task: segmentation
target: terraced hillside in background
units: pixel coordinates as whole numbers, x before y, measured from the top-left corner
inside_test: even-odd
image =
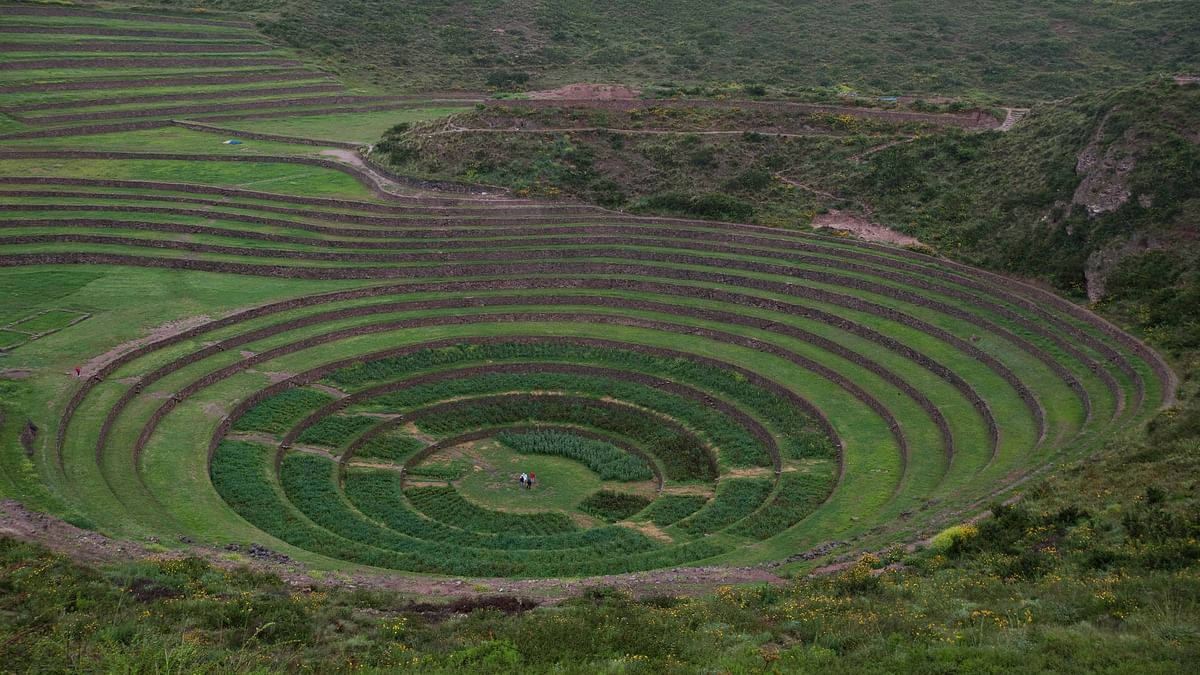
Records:
[[[158,128],[182,118],[208,123],[289,118],[288,125],[310,128],[315,124],[335,128],[350,123],[351,140],[369,141],[388,125],[379,121],[387,110],[389,122],[397,110],[422,106],[435,98],[455,98],[458,94],[419,96],[370,95],[348,90],[326,74],[303,63],[294,52],[271,45],[248,23],[221,19],[78,10],[47,6],[5,6],[0,33],[0,132],[31,138]],[[371,130],[364,134],[358,128],[366,123]],[[257,123],[251,122],[244,127],[253,131]]]
[[[213,544],[257,542],[317,567],[358,566],[468,576],[579,576],[687,565],[774,563],[835,541],[865,548],[906,540],[968,515],[1046,466],[1087,452],[1172,399],[1175,376],[1151,349],[1087,311],[1040,288],[909,250],[788,230],[720,222],[633,216],[578,204],[520,199],[481,188],[405,181],[362,162],[350,136],[445,112],[438,98],[349,95],[242,26],[219,20],[6,6],[0,34],[0,104],[11,121],[0,155],[0,347],[13,407],[5,407],[0,491],[118,536]],[[529,467],[540,476],[535,488],[522,490],[513,477]],[[211,132],[217,121],[251,132]]]

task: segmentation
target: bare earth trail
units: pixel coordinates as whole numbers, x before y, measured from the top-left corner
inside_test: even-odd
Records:
[[[430,135],[442,135],[472,133],[523,133],[528,134],[598,132],[604,132],[637,135],[663,135],[738,136],[748,133],[759,133],[769,136],[785,138],[816,137],[842,137],[838,135],[818,132],[809,133],[799,132],[783,132],[759,129],[715,130],[705,130],[697,131],[633,129],[605,127],[521,128],[517,127],[501,128],[471,128],[452,126],[443,130],[431,133]]]

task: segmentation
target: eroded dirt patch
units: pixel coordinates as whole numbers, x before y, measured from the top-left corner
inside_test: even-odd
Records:
[[[814,228],[823,228],[848,232],[864,240],[903,246],[909,246],[920,245],[919,240],[913,237],[874,223],[862,217],[846,212],[833,209],[826,213],[818,214],[811,223]]]
[[[206,315],[200,315],[169,322],[154,329],[148,334],[136,339],[122,343],[103,353],[91,359],[81,366],[82,377],[89,377],[105,365],[124,354],[161,339],[169,337],[204,324],[211,319]]]
[[[527,98],[535,100],[621,100],[636,99],[640,97],[642,91],[623,85],[576,83],[554,89],[530,92]]]

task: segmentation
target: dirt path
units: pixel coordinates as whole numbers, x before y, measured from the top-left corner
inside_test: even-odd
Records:
[[[207,315],[200,315],[172,321],[155,328],[145,336],[120,344],[89,360],[81,366],[81,378],[87,378],[94,374],[105,365],[124,354],[161,339],[167,338],[203,324],[211,320]]]
[[[813,219],[812,224],[813,228],[824,228],[849,232],[864,240],[902,246],[913,246],[920,245],[920,241],[913,237],[871,222],[865,218],[847,212],[831,209],[827,213],[819,214]]]
[[[411,196],[415,195],[416,191],[398,184],[379,173],[364,161],[355,150],[344,148],[331,148],[322,151],[321,155],[331,157],[339,161],[350,165],[364,173],[374,186],[381,191],[394,195]]]
[[[916,246],[922,244],[918,239],[872,222],[866,217],[835,209],[830,209],[825,213],[817,214],[811,223],[812,227],[836,230],[848,232],[864,240],[900,246]],[[775,177],[785,183],[836,202],[852,201],[829,192],[812,187],[777,173]],[[869,215],[871,211],[867,205],[861,202],[854,202],[863,212]],[[868,152],[883,150],[883,145]],[[896,141],[887,145],[907,141]]]
[[[310,383],[308,386],[313,389],[317,390],[339,399],[347,397],[349,394],[335,387],[318,382],[316,383]]]
[[[273,447],[279,446],[279,439],[271,435],[263,433],[247,432],[232,432],[226,435],[227,440],[241,441],[266,445]]]
[[[1005,108],[1006,114],[1006,118],[997,129],[998,131],[1005,132],[1010,130],[1031,111],[1026,108]]]
[[[820,132],[805,133],[801,132],[781,132],[770,130],[747,129],[729,130],[669,130],[631,129],[607,127],[588,127],[526,128],[513,127],[499,128],[472,128],[450,125],[440,131],[432,132],[428,135],[441,135],[471,133],[514,133],[537,134],[587,132],[605,132],[632,135],[659,135],[740,136],[746,133],[757,133],[767,136],[787,138],[818,137],[843,138],[843,135]]]
[[[888,142],[868,149],[862,152],[856,154],[849,157],[847,161],[854,162],[859,162],[865,157],[898,145],[912,142],[918,139],[915,136],[893,140]]]
[[[623,100],[638,99],[642,91],[622,85],[576,83],[563,86],[555,89],[530,92],[526,94],[527,99],[536,100]]]

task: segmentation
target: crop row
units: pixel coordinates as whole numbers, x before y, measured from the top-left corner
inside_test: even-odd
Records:
[[[32,83],[6,84],[0,85],[0,94],[54,91],[128,89],[156,87],[229,84],[242,84],[246,83],[305,80],[321,77],[319,73],[307,70],[289,68],[265,70],[261,72],[249,72],[222,74],[200,74],[121,79],[87,79]]]
[[[409,416],[422,430],[435,435],[446,436],[471,430],[534,422],[575,425],[594,428],[628,438],[661,462],[666,477],[672,480],[713,480],[718,472],[716,461],[696,436],[671,420],[630,406],[608,401],[564,395],[514,394],[467,399],[424,408]]]
[[[505,431],[497,435],[497,441],[522,454],[560,456],[578,461],[599,475],[601,480],[624,481],[651,480],[653,474],[647,462],[640,456],[624,450],[613,443],[559,429],[537,429],[524,432]]]
[[[407,488],[403,493],[417,510],[434,520],[472,532],[509,533],[520,536],[536,536],[571,532],[579,529],[571,520],[561,513],[514,513],[487,509],[467,501],[452,487],[425,486]]]
[[[711,556],[722,552],[722,548],[707,542],[697,542],[683,546],[664,548],[631,531],[601,547],[512,552],[476,549],[412,538],[378,526],[360,515],[337,493],[332,477],[332,463],[319,457],[295,455],[284,464],[288,471],[279,477],[286,492],[290,487],[291,508],[267,477],[266,449],[249,444],[225,442],[213,467],[213,481],[219,492],[236,510],[261,529],[304,549],[361,564],[413,571],[475,576],[554,576],[576,574],[594,574],[659,567]]]
[[[228,67],[234,68],[249,66],[301,66],[300,62],[291,59],[272,57],[247,57],[235,58],[213,57],[79,57],[77,58],[49,58],[27,59],[0,62],[0,71],[31,70],[61,68],[78,68],[101,69],[177,67],[213,68]]]
[[[896,260],[897,251],[877,246],[891,255],[886,258],[873,253],[871,245],[861,244],[862,251],[850,250],[840,243],[836,255],[877,265],[884,264],[920,277],[938,282],[937,286],[929,286],[927,280],[923,287],[938,291],[960,286],[971,290],[967,293],[955,296],[965,301],[984,302],[987,309],[1019,321],[1021,328],[1053,342],[1055,347],[1066,352],[1104,380],[1105,385],[1118,399],[1118,414],[1122,403],[1119,389],[1105,367],[1076,347],[1077,342],[1101,354],[1105,360],[1114,364],[1138,386],[1139,398],[1132,407],[1139,407],[1144,384],[1125,357],[1087,331],[1082,330],[1045,309],[1047,301],[1073,315],[1076,320],[1085,320],[1106,336],[1115,339],[1149,362],[1158,376],[1168,382],[1173,380],[1169,370],[1144,345],[1065,302],[1037,289],[1029,288],[1029,294],[1039,296],[1032,299],[1021,294],[1006,292],[1003,286],[978,280],[976,275],[969,276],[930,266],[928,262],[942,262],[912,253],[903,254],[915,262]],[[812,250],[823,245],[820,238],[808,237],[806,241],[797,241],[773,233],[770,246],[796,250]],[[1034,321],[1026,320],[994,303],[986,301],[987,296],[994,296],[1037,317]],[[762,237],[741,237],[738,243],[763,243]],[[1068,336],[1065,340],[1048,331],[1045,326],[1052,326]],[[1082,388],[1068,379],[1068,384],[1079,393]],[[1053,366],[1052,359],[1042,359],[1044,363]],[[644,219],[648,222],[658,222],[664,219]],[[455,237],[464,234],[456,231]],[[943,267],[955,267],[947,263]]]
[[[715,498],[707,502],[705,506],[691,516],[676,523],[673,528],[693,536],[698,536],[714,532],[729,526],[747,517],[765,503],[775,486],[775,480],[756,478],[730,478],[721,480],[718,484]]]
[[[304,444],[322,446],[330,448],[339,448],[359,433],[375,425],[379,420],[371,417],[350,415],[332,415],[321,420],[308,428],[297,438],[297,442]]]
[[[934,301],[920,295],[848,276],[793,269],[792,277],[809,278],[824,283],[836,283],[840,280],[845,284],[931,308],[972,323],[1010,340],[1044,362],[1077,392],[1087,408],[1086,393],[1077,379],[1052,357],[1038,349],[1026,340],[981,317],[948,304]],[[189,250],[253,256],[274,255],[291,258],[301,257],[326,260],[377,260],[400,261],[415,259],[415,254],[359,255],[301,253],[288,251],[272,251],[187,243],[152,241],[153,245]],[[336,271],[307,268],[270,268],[272,272],[291,276],[325,278],[357,278],[373,273],[377,276],[415,276],[418,270],[398,268],[342,268]],[[635,252],[623,251],[620,257],[684,264],[703,265],[704,258],[652,252]],[[593,263],[582,263],[574,268],[590,270],[599,267],[608,273],[643,274],[649,272],[644,267]],[[653,268],[654,274],[659,277],[706,280],[713,274],[671,269]],[[727,266],[754,272],[784,274],[777,266],[737,261],[724,261]],[[1012,382],[1035,416],[1040,418],[1044,415],[1033,393],[1013,378]],[[253,267],[236,263],[208,263],[215,269],[252,272]],[[201,261],[181,261],[173,260],[155,261],[163,265],[202,269]],[[479,274],[502,274],[508,270],[500,266],[477,265],[471,269]],[[521,259],[514,253],[498,252],[465,257],[487,257],[491,259]],[[776,283],[747,278],[739,279],[740,285],[760,288]],[[948,369],[934,366],[930,368],[961,388],[962,382],[954,379]],[[18,254],[8,259],[36,260],[39,254]],[[605,252],[581,251],[557,251],[560,257],[565,253],[601,255]],[[114,254],[78,254],[80,258],[103,259]],[[553,268],[544,262],[534,269],[544,273],[553,273]],[[452,272],[435,268],[422,274],[441,276]],[[968,397],[979,407],[984,407],[978,395]],[[922,405],[934,417],[938,414],[930,405]],[[929,359],[922,359],[923,364],[929,367]],[[145,240],[123,242],[142,244]],[[838,349],[837,345],[830,343],[830,348]],[[917,353],[913,350],[908,350],[910,356]]]
[[[555,550],[581,548],[605,548],[629,551],[650,551],[655,544],[630,529],[614,527],[603,527],[571,530],[549,535],[525,536],[506,528],[494,533],[470,531],[434,520],[415,510],[402,489],[399,473],[389,470],[353,468],[344,474],[344,492],[349,501],[364,515],[396,532],[418,539],[471,548],[511,551],[536,550]]]
[[[209,343],[141,378],[112,410],[112,421],[154,381],[222,352],[247,348],[249,356],[223,360],[222,367],[196,374],[152,412],[133,448],[138,453],[168,413],[207,387],[245,370],[305,349],[353,337],[409,328],[519,322],[565,322],[635,327],[678,333],[771,355],[826,378],[887,420],[901,449],[909,432],[922,439],[923,454],[934,431],[942,433],[946,452],[957,449],[945,417],[950,414],[950,388],[922,392],[910,362],[942,379],[978,412],[995,457],[1001,432],[1018,421],[997,413],[1009,413],[1018,397],[1044,434],[1050,423],[1063,425],[1062,402],[1056,401],[1052,419],[1038,397],[1055,396],[1067,386],[1087,415],[1100,384],[1108,388],[1116,404],[1103,410],[1126,416],[1142,407],[1146,382],[1129,354],[1140,355],[1136,340],[1110,332],[1102,323],[1042,300],[1033,289],[976,288],[993,285],[987,277],[970,278],[967,270],[905,253],[789,235],[771,236],[759,230],[714,224],[685,224],[673,239],[662,236],[662,246],[775,260],[786,264],[768,265],[708,255],[651,254],[663,265],[618,265],[575,260],[573,255],[560,255],[561,264],[524,263],[509,265],[431,266],[412,269],[379,267],[368,274],[407,276],[445,274],[497,275],[495,279],[400,283],[296,299],[232,315],[197,329],[188,339],[278,313],[335,303],[418,293],[445,293],[452,297],[349,307],[297,316]],[[651,551],[583,545],[566,547],[580,550],[560,557],[472,552],[479,547],[464,543],[439,549],[441,539],[386,532],[381,519],[350,497],[350,485],[361,470],[350,466],[339,469],[348,486],[338,502],[338,465],[322,456],[279,453],[279,484],[285,490],[281,514],[291,513],[307,528],[323,529],[339,538],[328,541],[310,532],[296,537],[313,537],[326,555],[348,542],[348,555],[363,559],[394,555],[401,569],[436,569],[438,555],[456,557],[466,569],[539,574],[569,559],[579,564],[571,570],[634,569],[646,561],[676,559],[678,546],[659,547]],[[535,388],[555,381],[569,391],[567,379],[594,378],[597,368],[579,370],[578,362],[658,375],[757,416],[776,440],[786,435],[778,421],[797,400],[779,397],[775,389],[740,388],[718,375],[720,367],[690,367],[685,353],[673,371],[664,355],[626,349],[619,361],[607,362],[602,347],[567,340],[566,345],[530,350],[522,344],[509,359],[532,362],[478,371],[462,391],[432,379],[402,395],[414,406],[420,397],[445,402],[446,397]],[[724,533],[694,543],[725,545],[730,534],[743,534],[756,540],[779,535],[820,507],[834,483],[831,474],[795,472],[791,464],[778,479],[723,477],[713,500],[701,495],[664,495],[638,517],[667,527],[670,533],[693,537],[712,532]],[[512,424],[547,421],[526,413],[538,396],[518,395],[457,401],[412,411],[419,426],[445,424],[447,434],[485,430],[494,435],[513,433]],[[215,436],[214,483],[223,451],[219,438],[246,413],[275,394],[329,377],[365,357],[354,355],[334,363],[325,363],[260,392],[264,398],[240,402]],[[554,241],[556,245],[595,245],[588,257],[610,255],[645,260],[648,254],[616,248],[616,238],[624,231],[632,242],[660,245],[658,240],[637,237],[659,221],[637,219],[638,228],[605,224],[610,232]],[[334,405],[301,430],[295,440],[340,447],[359,431],[340,426],[351,418]],[[467,315],[418,317],[339,326],[320,336],[313,331],[324,323],[408,311],[454,310],[469,309]],[[279,409],[274,422],[266,409],[254,413],[290,434],[311,410],[325,409],[332,401],[327,399],[300,410]],[[1031,373],[1018,378],[1005,355],[1014,353],[1045,364],[1045,372],[1060,382],[1047,389]],[[980,377],[981,370],[956,370],[971,357],[1012,386],[995,414],[990,399],[993,383]],[[419,248],[445,247],[449,260],[458,263],[474,259],[459,249],[471,243],[426,241],[436,236],[422,235]],[[906,326],[943,344],[936,350],[889,332],[892,325]],[[675,392],[648,379],[638,386],[660,389],[654,400],[646,399],[643,407],[661,412]],[[989,341],[979,346],[965,339],[967,332],[983,332],[1008,344],[993,354]],[[887,382],[909,400],[901,406],[864,383]],[[572,413],[552,412],[550,422],[569,427],[579,424]],[[518,247],[520,235],[504,232],[511,238],[483,244],[496,249]],[[546,297],[497,295],[504,291],[567,291]],[[425,451],[413,448],[390,451],[411,464]],[[270,486],[270,449],[255,449]],[[624,310],[679,316],[678,320],[643,319]],[[660,279],[580,278],[587,274],[655,276]],[[742,307],[795,316],[783,324],[764,313],[741,312]],[[927,422],[899,417],[900,410],[923,409]],[[682,303],[680,297],[725,303],[719,312],[706,303]],[[529,374],[528,368],[547,369],[548,360],[566,371]],[[175,342],[156,341],[132,360]],[[412,346],[408,345],[369,356],[397,356]],[[1120,400],[1126,386],[1137,392],[1125,407]],[[626,293],[657,294],[664,300],[631,298]],[[362,379],[357,386],[387,382],[391,374],[379,379]],[[458,349],[464,340],[442,340],[442,346]],[[730,274],[736,269],[781,279]],[[603,308],[602,312],[576,312],[579,305]],[[859,369],[879,378],[857,381]],[[96,446],[99,452],[115,452],[104,440]],[[787,339],[749,337],[746,328],[764,335]],[[260,349],[252,343],[270,339],[270,349]],[[286,342],[289,330],[308,330]],[[477,234],[503,232],[496,228],[478,228]],[[837,330],[854,336],[854,340],[839,340]],[[557,278],[528,278],[537,273],[554,274]],[[597,389],[601,379],[576,389]],[[416,522],[438,527],[416,513]],[[722,285],[719,290],[691,284],[697,283]],[[529,311],[508,311],[518,305],[531,306]],[[357,269],[343,268],[340,274],[361,274]],[[495,352],[513,349],[494,342]],[[463,533],[459,536],[483,537],[489,533]],[[794,428],[812,432],[806,421]],[[922,455],[922,467],[930,467],[927,453]],[[622,389],[620,399],[638,394]],[[791,295],[815,306],[789,301]],[[388,477],[400,486],[400,473]],[[790,348],[793,340],[809,347]],[[373,417],[358,428],[377,424]],[[1030,453],[1036,445],[1013,451]],[[690,242],[691,227],[700,235]],[[778,250],[765,250],[778,240]],[[391,428],[374,438],[387,438]],[[371,447],[368,438],[358,448]],[[501,261],[515,258],[494,254]],[[667,418],[684,418],[672,411]]]
[[[254,30],[254,25],[248,22],[217,19],[202,17],[99,10],[74,7],[63,7],[47,5],[17,5],[4,7],[7,16],[47,16],[81,18],[99,18],[103,19],[188,25],[204,25],[216,27]]]
[[[588,365],[552,363],[511,363],[461,367],[379,385],[332,403],[312,415],[314,421],[346,406],[364,407],[376,412],[406,412],[434,402],[473,396],[519,391],[562,391],[621,400],[665,415],[703,433],[720,449],[724,460],[734,466],[763,466],[778,463],[779,451],[775,437],[753,418],[727,403],[689,387],[648,375]]]
[[[239,418],[232,430],[241,432],[258,431],[279,434],[286,432],[313,410],[333,400],[329,395],[309,389],[291,388],[256,405]]]
[[[95,99],[78,99],[41,102],[4,106],[3,110],[11,113],[30,112],[44,110],[60,110],[66,108],[81,108],[146,103],[154,103],[178,101],[187,101],[214,95],[210,93],[185,92],[179,93],[130,95]],[[218,92],[222,99],[274,96],[293,94],[338,91],[344,90],[341,85],[330,82],[307,84],[278,87],[235,89]]]
[[[468,361],[524,360],[546,362],[584,363],[634,371],[686,382],[719,395],[721,400],[737,404],[753,413],[767,423],[791,458],[814,456],[828,457],[834,455],[830,436],[821,433],[819,423],[805,414],[811,406],[784,387],[751,371],[725,363],[681,352],[630,345],[617,349],[615,343],[599,340],[575,339],[568,341],[548,339],[510,340],[501,341],[473,341],[436,349],[426,349],[384,359],[357,362],[330,375],[326,381],[343,388],[350,389],[394,379],[409,372],[439,368]]]
[[[69,113],[31,117],[12,117],[29,124],[56,124],[69,122],[169,116],[235,111],[247,111],[317,105],[334,106],[360,106],[370,103],[388,103],[392,105],[400,105],[407,102],[384,96],[327,95],[289,99],[266,99],[239,103],[227,102],[170,106]],[[241,117],[237,115],[227,114],[222,117]],[[298,113],[294,109],[289,112],[294,116]]]
[[[249,365],[245,362],[231,366],[224,372],[209,380],[214,381],[221,377],[234,374]],[[260,359],[273,358],[280,355],[281,351],[270,351],[251,358],[256,362]],[[234,347],[233,343],[224,345],[217,345],[211,348],[212,354],[225,349],[223,348]],[[169,401],[165,406],[173,407],[173,403]],[[199,385],[204,386],[205,382]],[[191,392],[184,392],[186,394]]]
[[[664,527],[672,524],[690,516],[704,506],[709,500],[708,496],[686,494],[680,495],[668,494],[659,496],[651,505],[641,512],[640,517],[656,525]]]
[[[228,41],[260,42],[262,37],[252,33],[240,34],[236,32],[219,31],[221,32],[186,30],[163,30],[132,28],[122,28],[107,26],[91,25],[8,24],[0,26],[0,33],[18,33],[24,35],[40,34],[51,35],[85,35],[152,38],[170,38],[178,40],[200,40],[219,39]]]
[[[1022,323],[1022,329],[1044,334],[1044,328],[1038,330],[1041,323],[1053,325],[1069,335],[1070,339],[1056,341],[1056,347],[1064,349],[1077,358],[1083,355],[1076,350],[1073,354],[1073,343],[1078,342],[1098,351],[1138,382],[1136,374],[1129,369],[1125,359],[1090,334],[1064,322],[1061,318],[1046,311],[1042,306],[1042,297],[1032,300],[1005,291],[1004,287],[978,281],[961,274],[954,274],[940,268],[894,260],[894,257],[887,259],[887,264],[934,279],[968,287],[973,291],[996,296],[1020,306],[1024,310],[1038,315],[1043,321]],[[843,243],[839,255],[852,258],[874,257],[876,261],[881,260],[877,255],[860,251],[846,250]],[[772,246],[795,247],[797,243],[786,239],[781,235],[772,234]],[[1086,366],[1102,377],[1108,373],[1095,361],[1084,356]],[[1136,341],[1124,336],[1123,341],[1145,358],[1148,351]],[[887,251],[891,256],[902,255],[920,260],[920,254],[897,253],[893,248]],[[1169,373],[1155,358],[1152,363],[1161,376]],[[821,238],[807,237],[807,243],[797,244],[801,246],[812,246],[814,242],[820,242]],[[1114,330],[1100,324],[1095,324],[1107,335]],[[660,222],[669,219],[641,219],[647,222]],[[1111,390],[1116,387],[1109,379],[1106,384]],[[980,298],[979,293],[973,293],[967,298]],[[861,245],[865,250],[870,250],[869,245]],[[1030,289],[1030,293],[1036,293],[1038,289]],[[1096,323],[1093,316],[1089,323]]]
[[[832,487],[830,476],[823,472],[804,473],[798,472],[786,472],[780,476],[779,485],[771,499],[757,511],[738,523],[737,534],[756,540],[768,539],[791,527],[812,513],[829,495]]]
[[[392,433],[374,435],[355,448],[354,457],[366,460],[383,460],[393,462],[403,462],[423,448],[426,444],[406,433],[393,431]]]
[[[605,490],[600,490],[590,495],[579,504],[579,509],[588,514],[610,523],[628,519],[644,509],[652,503],[651,499],[641,495]]]
[[[275,49],[270,44],[246,41],[228,42],[200,42],[194,43],[180,42],[109,41],[92,40],[77,42],[36,43],[30,42],[0,43],[0,53],[41,52],[55,53],[60,52],[112,52],[135,53],[145,52],[162,53],[214,53],[218,54],[240,52],[267,52]]]

